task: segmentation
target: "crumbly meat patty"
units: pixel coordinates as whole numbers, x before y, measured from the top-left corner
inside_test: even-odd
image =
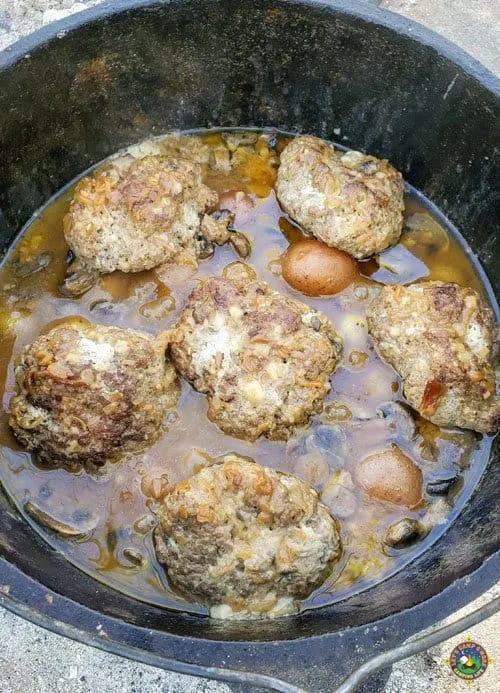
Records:
[[[217,617],[277,616],[294,610],[296,599],[305,598],[325,580],[342,551],[337,522],[319,501],[317,493],[305,482],[293,476],[265,468],[248,459],[232,454],[226,456],[221,463],[205,468],[189,479],[178,484],[165,499],[158,514],[158,526],[155,536],[157,558],[166,566],[171,582],[186,594],[213,608],[211,614]]]
[[[17,394],[10,401],[10,425],[19,441],[28,449],[36,452],[43,462],[56,466],[94,468],[126,451],[135,451],[154,441],[160,430],[165,410],[175,405],[179,392],[179,387],[174,368],[165,358],[166,332],[155,337],[136,331],[98,325],[70,324],[53,328],[24,349],[15,370]]]
[[[285,148],[281,154],[276,186],[277,196],[282,207],[305,231],[331,246],[336,247],[361,260],[397,243],[402,231],[404,203],[403,198],[404,185],[401,174],[386,161],[354,151],[343,152],[335,150],[334,146],[316,137],[304,136],[292,140]]]
[[[368,314],[369,331],[376,341],[381,354],[403,378],[405,396],[413,407],[423,416],[439,426],[456,426],[487,433],[496,431],[500,426],[500,400],[496,393],[494,362],[496,357],[494,318],[490,309],[474,290],[451,283],[430,281],[408,286],[386,286],[371,304]]]
[[[108,273],[113,271],[134,272],[145,270],[176,260],[180,257],[195,260],[204,254],[207,242],[221,244],[229,240],[228,217],[216,219],[205,214],[214,209],[218,201],[218,194],[202,183],[202,163],[180,154],[167,156],[154,154],[138,158],[128,155],[113,160],[95,173],[82,179],[77,185],[69,211],[64,220],[64,231],[67,243],[79,261],[86,269],[100,273]],[[209,237],[214,231],[216,238]]]
[[[342,348],[341,340],[326,317],[302,303],[289,299],[274,291],[264,282],[210,277],[201,281],[191,294],[186,305],[170,335],[170,353],[176,369],[199,391],[207,394],[209,403],[208,415],[225,433],[254,441],[261,435],[274,439],[287,439],[295,426],[307,424],[311,415],[320,411],[325,397],[330,388],[329,379],[339,360]]]

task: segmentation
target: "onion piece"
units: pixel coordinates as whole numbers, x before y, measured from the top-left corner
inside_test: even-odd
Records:
[[[377,260],[380,268],[370,276],[373,280],[386,285],[397,284],[404,285],[428,276],[430,272],[427,266],[418,258],[406,248],[403,245],[399,244],[378,255]]]
[[[404,225],[406,232],[403,237],[402,241],[408,248],[415,247],[433,254],[440,253],[448,250],[450,245],[450,239],[448,234],[444,228],[428,213],[416,212],[407,218]]]

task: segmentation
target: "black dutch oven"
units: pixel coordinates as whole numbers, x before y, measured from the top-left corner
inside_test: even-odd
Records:
[[[436,203],[464,234],[495,287],[500,274],[498,231],[500,226],[495,152],[499,144],[499,82],[479,64],[448,42],[417,25],[364,2],[333,0],[328,2],[272,0],[173,0],[166,2],[127,0],[103,5],[39,31],[0,54],[0,242],[6,248],[34,211],[79,172],[128,144],[168,130],[218,126],[271,126],[335,140],[339,130],[349,138],[342,143],[390,159],[411,184]],[[221,622],[161,609],[136,601],[90,578],[42,541],[0,490],[0,578],[3,606],[56,632],[136,659],[184,672],[248,682],[253,690],[265,681],[252,673],[278,677],[294,685],[267,682],[279,690],[329,691],[367,659],[400,645],[405,639],[465,605],[492,585],[499,573],[498,492],[500,478],[499,445],[495,446],[486,472],[462,512],[439,540],[410,565],[375,587],[336,604],[271,622]],[[380,691],[383,677],[367,686]],[[250,672],[247,676],[231,673],[228,669]]]

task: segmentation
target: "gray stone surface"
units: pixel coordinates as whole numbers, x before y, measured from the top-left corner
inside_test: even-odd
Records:
[[[392,10],[418,22],[436,31],[463,48],[496,74],[500,73],[500,0],[382,0],[377,3],[380,7]]]
[[[225,685],[173,674],[123,659],[65,639],[24,621],[4,610],[0,610],[0,693],[227,693],[230,689]],[[383,693],[456,693],[462,691],[492,693],[500,692],[500,616],[496,615],[466,633],[395,666]],[[500,74],[500,0],[367,0],[421,22],[460,45],[496,73]],[[70,0],[0,0],[0,50],[24,35],[46,24],[91,6],[98,4],[100,0],[77,2]],[[484,646],[490,656],[496,660],[482,677],[468,687],[455,676],[445,661],[452,649],[467,634]],[[464,615],[500,593],[498,586],[448,620]]]
[[[229,693],[230,689],[225,685],[188,676],[178,675],[145,665],[141,665],[75,642],[49,632],[1,609],[0,614],[0,693],[178,693]]]

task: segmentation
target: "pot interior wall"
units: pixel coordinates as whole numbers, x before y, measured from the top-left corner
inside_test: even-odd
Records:
[[[471,73],[446,57],[447,52],[419,42],[392,28],[351,14],[354,3],[332,2],[329,7],[316,3],[255,0],[189,0],[166,3],[117,3],[117,10],[97,11],[95,21],[67,20],[68,30],[43,40],[26,55],[0,58],[0,238],[4,248],[40,205],[82,170],[128,144],[173,129],[220,126],[274,126],[284,130],[312,133],[390,159],[413,185],[436,203],[461,231],[483,263],[493,285],[499,280],[498,245],[499,211],[494,153],[498,138],[499,98]],[[498,537],[490,530],[497,514],[495,498],[499,472],[497,444],[490,466],[473,498],[444,537],[414,563],[384,583],[345,602],[300,617],[263,624],[225,625],[163,611],[138,603],[95,582],[49,550],[2,497],[1,554],[35,580],[77,602],[108,615],[155,630],[214,639],[259,640],[296,638],[368,623],[428,599],[461,576],[470,573],[498,548]]]

